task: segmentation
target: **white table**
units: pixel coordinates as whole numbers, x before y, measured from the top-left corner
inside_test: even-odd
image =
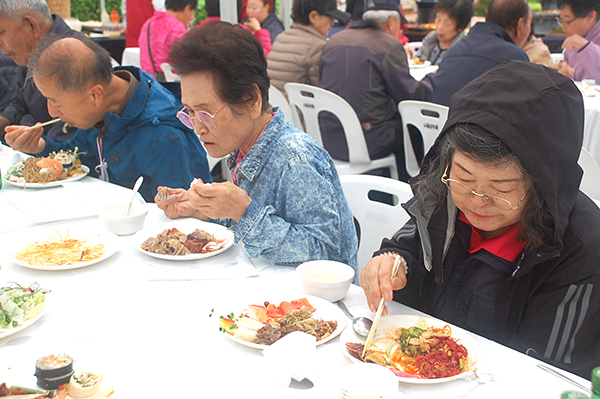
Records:
[[[432,65],[428,66],[415,66],[409,67],[411,76],[415,79],[419,81],[423,79],[427,74],[436,72],[437,71],[439,67],[435,65]]]
[[[600,92],[594,96],[588,96],[584,95],[585,117],[585,122],[583,142],[583,148],[587,149],[599,165],[600,163]]]
[[[303,296],[293,268],[269,265],[265,260],[252,262],[239,245],[194,267],[180,262],[159,261],[137,252],[133,236],[119,236],[120,250],[110,258],[90,267],[67,271],[38,271],[22,268],[8,260],[7,254],[18,237],[36,229],[77,225],[93,231],[103,228],[101,221],[94,216],[36,225],[11,202],[18,196],[34,192],[4,186],[0,192],[3,221],[0,233],[0,284],[13,281],[26,285],[36,282],[53,291],[47,295],[47,311],[37,323],[22,332],[0,340],[0,378],[12,385],[35,387],[34,369],[37,357],[65,352],[74,358],[76,371],[90,370],[105,375],[105,381],[115,388],[115,399],[132,398],[199,397],[336,398],[336,377],[342,367],[351,363],[340,350],[338,338],[317,348],[314,363],[314,387],[306,391],[279,386],[275,381],[261,352],[235,343],[218,331],[218,315],[224,315],[245,305],[248,298],[263,294],[265,300],[275,297],[295,298]],[[421,386],[400,384],[396,398],[490,398],[523,397],[558,398],[563,391],[576,389],[572,385],[537,368],[538,361],[481,337],[473,336],[480,347],[482,361],[479,373],[494,380],[486,383],[459,380],[443,384]],[[361,289],[353,285],[344,301],[355,315],[370,315]],[[169,220],[152,204],[145,226],[152,226]],[[419,314],[414,310],[396,303],[389,303],[391,314]],[[106,185],[96,179],[86,178],[82,182],[88,185],[91,195],[99,195],[90,188]],[[588,381],[565,372],[572,378],[587,386]],[[218,270],[217,276],[207,280],[213,270]],[[4,158],[0,152],[0,162],[4,168]],[[6,228],[7,217],[12,226]]]

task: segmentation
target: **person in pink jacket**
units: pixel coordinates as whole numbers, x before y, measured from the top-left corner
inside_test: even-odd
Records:
[[[239,24],[244,28],[251,31],[253,34],[262,45],[265,57],[269,54],[272,46],[271,39],[271,35],[269,31],[261,27],[259,22],[251,25]],[[205,0],[205,8],[208,18],[201,22],[198,27],[202,26],[212,20],[220,20],[220,4],[219,0]],[[244,6],[242,0],[238,0],[237,3],[238,17],[238,21],[242,20]]]
[[[564,50],[564,62],[561,63],[559,71],[565,75],[579,81],[586,79],[593,79],[600,84],[600,0],[559,0],[560,16],[557,20],[561,25],[566,36],[562,46]]]
[[[166,8],[166,12],[160,11],[155,11],[153,16],[144,23],[138,40],[140,49],[140,57],[141,69],[151,74],[160,81],[164,81],[164,76],[161,69],[161,64],[168,62],[168,53],[173,43],[184,35],[187,31],[186,27],[192,19],[197,8],[198,0],[166,0],[165,4]]]

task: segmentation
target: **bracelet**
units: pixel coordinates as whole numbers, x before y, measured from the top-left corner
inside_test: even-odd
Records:
[[[404,267],[405,275],[409,274],[408,273],[408,266],[406,261],[404,257],[400,254],[396,252],[391,251],[387,251],[383,253],[382,253],[376,256],[392,256],[394,257],[399,256],[400,258],[401,263]]]

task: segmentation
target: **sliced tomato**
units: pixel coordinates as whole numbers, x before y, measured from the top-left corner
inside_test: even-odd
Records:
[[[316,311],[316,307],[315,309],[306,298],[299,298],[301,299],[291,301],[291,305],[292,305],[294,309],[301,309],[302,307],[306,307],[309,311],[313,312]]]
[[[248,305],[248,317],[249,317],[262,323],[266,323],[267,321],[268,315],[267,308],[263,306],[257,305]]]
[[[285,301],[282,301],[279,307],[284,314],[287,314],[293,310],[295,310],[293,306],[289,302]]]
[[[267,307],[267,311],[269,320],[277,320],[284,316],[285,315],[281,310],[279,307],[274,304],[270,303]]]

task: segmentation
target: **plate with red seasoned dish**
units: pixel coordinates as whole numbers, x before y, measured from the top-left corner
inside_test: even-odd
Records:
[[[218,224],[203,221],[193,218],[185,218],[143,229],[137,232],[133,238],[139,251],[149,256],[165,260],[172,260],[181,261],[203,259],[223,253],[234,245],[234,235],[232,231]]]
[[[219,330],[232,340],[242,345],[258,349],[264,349],[289,333],[296,331],[301,331],[316,337],[316,346],[321,345],[330,341],[340,335],[346,324],[346,318],[339,308],[330,302],[321,298],[310,296],[295,298],[286,298],[282,299],[271,296],[265,294],[264,298],[253,302],[249,301],[245,304],[241,304],[237,309],[227,315],[219,317]]]
[[[365,338],[359,336],[350,329],[346,329],[340,337],[340,343],[341,349],[348,358],[356,363],[369,362],[379,364],[390,369],[397,377],[400,382],[415,384],[433,384],[447,382],[467,376],[477,369],[479,361],[479,346],[467,331],[450,325],[442,321],[424,317],[403,315],[390,315],[380,319],[378,328],[371,345],[362,358]]]

